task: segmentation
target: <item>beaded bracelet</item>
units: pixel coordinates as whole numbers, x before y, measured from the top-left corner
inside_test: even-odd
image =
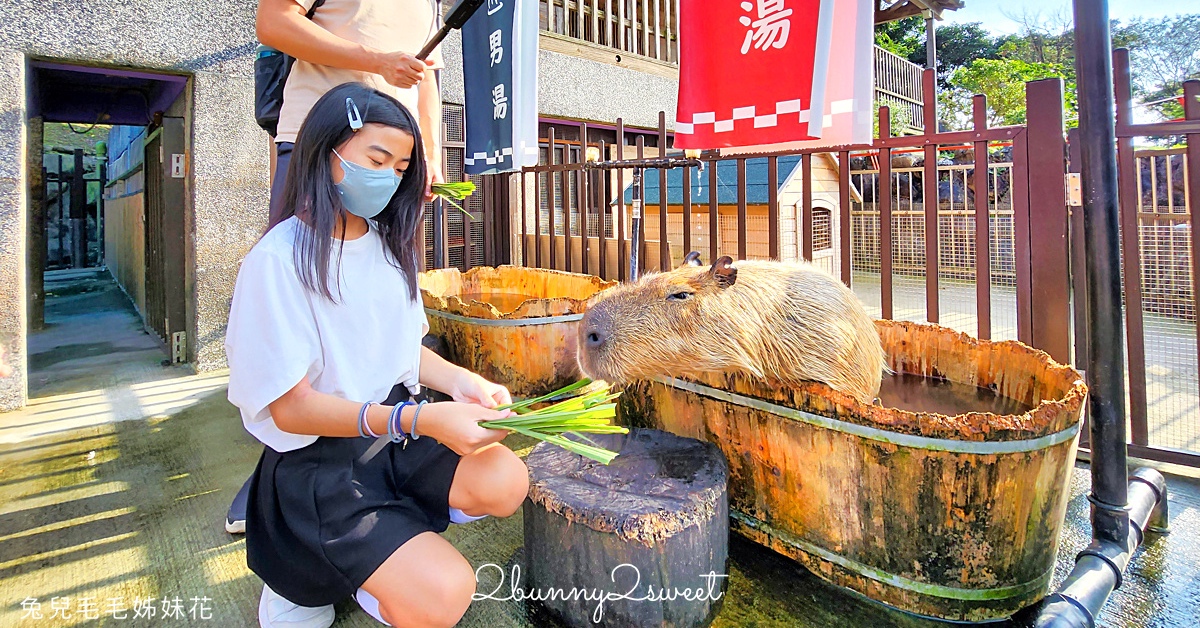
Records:
[[[357,425],[359,436],[363,438],[369,438],[368,433],[371,433],[368,424],[367,426],[366,415],[368,410],[371,405],[375,405],[375,402],[367,402],[362,405],[359,413]]]
[[[395,405],[393,408],[387,424],[388,430],[388,438],[394,443],[399,443],[406,442],[408,435],[403,432],[400,422],[403,407],[414,405],[410,399],[400,404]]]
[[[417,419],[422,408],[429,401],[425,400],[421,400],[417,405],[410,427],[409,433],[414,441],[420,439],[416,432]]]

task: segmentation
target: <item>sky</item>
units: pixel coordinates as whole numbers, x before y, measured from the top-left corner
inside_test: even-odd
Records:
[[[989,31],[998,34],[1017,33],[1018,24],[1004,14],[1018,16],[1027,11],[1031,14],[1040,11],[1044,17],[1061,11],[1069,16],[1071,11],[1071,2],[1067,0],[964,0],[964,9],[944,13],[947,23],[982,22]],[[1125,20],[1137,17],[1151,18],[1186,13],[1200,12],[1200,0],[1109,0],[1110,18]]]

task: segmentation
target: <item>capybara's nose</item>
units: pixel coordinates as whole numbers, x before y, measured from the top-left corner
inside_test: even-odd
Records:
[[[607,335],[597,328],[594,327],[587,330],[585,340],[588,347],[594,349],[600,347],[607,339]]]
[[[605,343],[611,334],[611,318],[607,309],[600,307],[588,311],[583,321],[583,339],[588,349],[597,349]]]

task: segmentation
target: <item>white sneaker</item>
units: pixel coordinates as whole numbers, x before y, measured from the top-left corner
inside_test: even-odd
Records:
[[[262,628],[327,628],[332,625],[335,617],[335,611],[332,605],[317,607],[305,607],[292,603],[264,585],[259,607],[259,623]]]

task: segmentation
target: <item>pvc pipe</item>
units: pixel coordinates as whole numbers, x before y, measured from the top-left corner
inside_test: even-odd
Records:
[[[1148,529],[1158,532],[1166,532],[1167,504],[1167,490],[1163,476],[1153,469],[1140,468],[1134,474],[1127,488],[1129,499],[1128,513],[1129,527],[1122,543],[1101,537],[1093,539],[1092,543],[1078,555],[1075,567],[1057,592],[1047,597],[1034,623],[1037,628],[1094,628],[1096,617],[1112,592],[1122,584],[1122,575],[1134,552],[1144,539],[1144,531]]]

